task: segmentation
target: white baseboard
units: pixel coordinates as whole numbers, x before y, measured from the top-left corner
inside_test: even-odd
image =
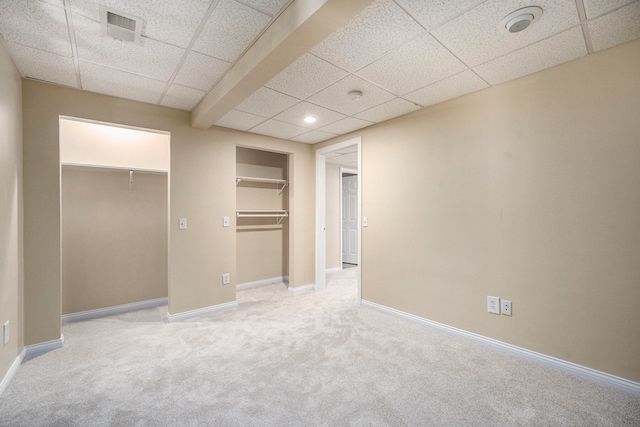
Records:
[[[587,367],[578,364],[530,350],[497,340],[447,325],[365,300],[361,300],[361,305],[370,308],[410,320],[470,339],[517,356],[525,358],[544,365],[596,382],[617,388],[631,393],[636,395],[640,395],[640,383]]]
[[[315,284],[309,284],[305,285],[296,287],[288,287],[288,291],[295,294],[308,291],[315,290]]]
[[[63,347],[64,338],[63,334],[59,339],[52,340],[40,343],[25,346],[25,354],[26,356],[44,353],[53,350]]]
[[[173,315],[167,312],[167,318],[168,322],[173,322],[183,320],[194,317],[215,312],[222,311],[234,308],[237,308],[238,305],[236,301],[225,303],[184,312],[178,313]]]
[[[238,291],[265,286],[276,283],[284,282],[288,282],[288,276],[280,276],[276,277],[243,283],[236,285],[236,290]]]
[[[168,297],[160,298],[124,304],[108,307],[61,315],[62,324],[63,323],[85,320],[116,314],[164,305],[168,304]]]
[[[24,347],[16,358],[5,375],[0,383],[0,397],[2,395],[17,372],[21,364],[24,359],[26,353]]]

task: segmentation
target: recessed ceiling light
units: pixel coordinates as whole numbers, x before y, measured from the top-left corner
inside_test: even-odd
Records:
[[[317,121],[317,117],[311,114],[307,114],[303,116],[303,119],[305,123],[310,123],[308,124],[314,123]]]
[[[348,93],[348,95],[351,101],[360,101],[363,95],[362,91],[357,90],[353,90]]]
[[[540,7],[534,6],[522,8],[509,14],[502,19],[500,23],[500,27],[505,29],[511,33],[516,33],[524,30],[530,26],[533,23],[540,19],[543,11]]]

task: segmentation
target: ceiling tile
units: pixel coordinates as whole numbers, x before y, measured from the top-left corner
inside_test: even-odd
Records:
[[[276,15],[286,6],[293,1],[292,0],[238,0],[243,3],[260,10],[272,16]]]
[[[230,63],[192,51],[188,55],[176,76],[174,82],[181,85],[208,91],[226,71],[230,67]]]
[[[101,0],[99,3],[129,15],[144,19],[145,23],[143,30],[143,35],[159,41],[187,48],[212,0],[189,0],[188,3],[172,0],[135,1],[119,0]],[[80,14],[95,21],[99,21],[99,9],[97,0],[71,0],[71,6],[74,13]]]
[[[318,128],[342,119],[347,116],[307,102],[301,102],[275,116],[274,119],[285,122],[305,127],[305,128],[312,129]],[[313,123],[305,123],[303,120],[303,116],[309,114],[316,116],[317,121]]]
[[[599,51],[640,37],[640,2],[636,2],[630,5],[591,21],[588,24],[594,51]]]
[[[314,130],[311,131],[290,139],[294,141],[305,143],[312,144],[318,143],[334,137],[339,135],[330,133]]]
[[[358,114],[354,117],[377,123],[415,111],[421,108],[421,107],[413,103],[400,98],[395,99]]]
[[[90,91],[118,97],[156,104],[159,100],[165,88],[165,83],[145,77],[144,77],[86,62],[80,62],[82,89]]]
[[[577,26],[569,30],[521,49],[473,68],[475,72],[489,83],[493,85],[514,79],[587,55],[587,51],[581,27]]]
[[[427,34],[395,50],[357,72],[356,74],[376,84],[397,95],[403,95],[422,87],[458,73],[467,68],[464,64],[439,43],[431,35]]]
[[[584,5],[586,14],[588,19],[592,19],[606,13],[633,2],[633,0],[584,0]]]
[[[537,0],[535,4],[543,9],[543,13],[539,21],[534,23],[524,31],[517,33],[511,33],[499,25],[501,20],[513,11],[530,5],[527,0],[489,0],[446,24],[434,30],[432,34],[457,56],[469,66],[475,66],[553,35],[579,24],[579,20],[575,0]]]
[[[0,1],[0,32],[5,40],[12,42],[65,56],[71,57],[72,53],[69,35],[67,28],[65,11],[62,7],[58,7],[38,1],[32,0],[28,1]],[[62,6],[62,0],[59,5]]]
[[[114,68],[144,76],[166,81],[171,77],[184,52],[183,49],[143,37],[141,45],[119,41],[111,38],[101,36],[99,23],[78,15],[73,16],[78,55],[79,59]]]
[[[299,135],[308,131],[306,128],[274,120],[268,120],[251,129],[250,132],[271,136],[284,139],[289,139]]]
[[[231,128],[244,131],[248,130],[267,120],[266,118],[258,116],[248,113],[236,110],[232,110],[215,123],[216,126]]]
[[[311,49],[311,53],[337,66],[349,71],[355,71],[372,62],[390,50],[427,31],[391,0],[377,0],[317,45]]]
[[[434,28],[451,19],[484,0],[460,0],[454,1],[432,0],[396,0],[411,11],[412,15],[423,24],[431,28]]]
[[[325,132],[338,134],[342,134],[357,130],[374,124],[374,123],[352,117],[348,117],[344,119],[326,126],[318,130]]]
[[[417,103],[423,106],[427,106],[439,103],[466,94],[489,87],[487,83],[480,78],[472,70],[467,70],[454,76],[448,78],[406,95],[404,98]]]
[[[42,51],[10,42],[5,42],[6,47],[20,73],[25,77],[46,81],[76,88],[78,87],[75,68],[73,59],[47,52]]]
[[[269,16],[233,0],[220,0],[193,46],[193,50],[233,63],[263,30],[271,20]]]
[[[344,154],[356,152],[358,151],[358,146],[354,144],[350,146],[336,150],[335,152],[341,155]]]
[[[347,115],[352,115],[389,101],[396,96],[354,75],[350,75],[309,98],[307,101]],[[348,97],[348,93],[354,90],[362,91],[363,95],[359,101],[353,101]]]
[[[247,98],[236,107],[236,109],[242,111],[265,117],[272,117],[289,108],[300,101],[299,100],[289,96],[264,87],[263,87]]]
[[[307,53],[278,74],[270,81],[265,86],[301,99],[304,99],[332,84],[348,75],[347,72],[313,55]]]
[[[161,104],[162,105],[178,109],[190,111],[197,105],[200,100],[206,93],[206,92],[199,90],[174,84],[172,84],[162,99]]]

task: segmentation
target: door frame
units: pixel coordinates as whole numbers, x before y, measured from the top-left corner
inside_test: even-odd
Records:
[[[316,290],[321,291],[326,289],[326,195],[325,191],[326,183],[326,154],[344,148],[357,145],[358,173],[358,255],[357,278],[358,282],[357,289],[357,303],[361,304],[361,279],[362,257],[362,223],[361,219],[362,211],[362,146],[361,137],[356,137],[351,139],[321,148],[316,151],[316,191],[315,252],[315,286]]]
[[[342,184],[343,174],[348,173],[356,175],[359,175],[358,171],[353,169],[340,167],[339,169],[340,173],[340,186],[339,195],[340,199],[339,201],[341,221],[340,222],[340,249],[341,269],[344,262],[342,256],[344,247],[343,246],[344,241],[343,238],[342,218],[343,212],[343,195],[342,193],[343,189]],[[358,190],[358,203],[360,195]],[[359,212],[359,202],[357,208]],[[359,179],[358,181],[358,187],[359,185]],[[360,223],[359,219],[357,223]],[[360,231],[358,228],[358,234]]]

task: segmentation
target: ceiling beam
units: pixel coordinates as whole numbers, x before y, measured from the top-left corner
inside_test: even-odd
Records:
[[[208,128],[279,73],[352,17],[370,4],[373,0],[294,0],[217,83],[194,109],[191,116],[192,126],[203,129]]]

